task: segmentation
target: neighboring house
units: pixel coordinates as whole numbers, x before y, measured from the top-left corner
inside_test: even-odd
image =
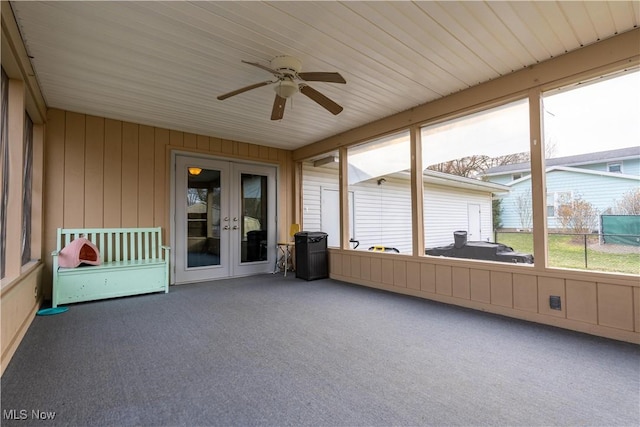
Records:
[[[558,207],[578,198],[590,203],[599,215],[616,213],[616,205],[626,193],[640,187],[640,147],[625,148],[550,159],[545,160],[546,172],[547,204],[548,228],[555,229],[562,227],[557,220]],[[531,187],[530,166],[529,162],[500,166],[487,170],[484,176],[492,182],[507,185],[512,190],[501,197],[501,219],[502,227],[508,229],[529,229],[533,226],[527,219],[531,215],[521,215],[525,209],[531,209]]]
[[[424,201],[425,247],[434,247],[453,243],[453,231],[464,230],[468,232],[468,240],[493,241],[492,218],[492,194],[508,192],[507,186],[426,170],[424,174]],[[350,214],[352,227],[349,234],[361,243],[358,249],[366,249],[375,245],[397,248],[401,253],[410,254],[412,250],[411,210],[411,195],[409,189],[409,174],[401,172],[373,178],[349,187]],[[329,234],[328,241],[329,246],[339,246],[339,223],[338,171],[329,167],[314,167],[312,163],[304,163],[303,168],[303,227],[305,231],[323,231]]]

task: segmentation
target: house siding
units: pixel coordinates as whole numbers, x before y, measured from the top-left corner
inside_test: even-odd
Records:
[[[600,214],[610,209],[614,209],[616,204],[626,192],[638,188],[640,181],[628,176],[599,175],[560,170],[547,171],[546,178],[547,194],[566,192],[571,192],[573,197],[580,197],[592,204]],[[519,218],[516,203],[518,196],[525,194],[530,194],[530,179],[525,179],[515,183],[511,187],[511,193],[502,199],[502,214],[501,219],[504,228],[529,228],[522,225]],[[554,228],[558,226],[553,217],[549,217],[548,228]]]
[[[628,175],[640,175],[640,159],[624,159],[626,160],[617,161],[613,160],[600,163],[578,166],[574,167],[590,170],[608,172],[608,165],[611,164],[617,163],[621,164],[621,173]]]
[[[316,168],[308,163],[303,163],[303,170],[302,201],[303,213],[302,217],[303,221],[303,229],[306,231],[322,231],[321,214],[321,200],[322,189],[326,188],[338,191],[339,186],[338,171],[326,168]],[[336,211],[336,219],[340,215]]]
[[[640,176],[640,157],[638,158],[619,160],[608,160],[589,164],[573,165],[569,164],[565,165],[573,168],[582,169],[593,171],[605,172],[609,171],[608,166],[611,164],[617,163],[621,164],[622,172],[625,175]],[[488,175],[489,181],[492,182],[507,185],[514,181],[513,176],[514,174],[529,175],[529,171],[521,172],[507,172],[502,174]]]
[[[425,247],[432,247],[446,245],[453,243],[453,232],[459,230],[469,230],[468,204],[480,204],[481,236],[472,240],[493,241],[492,212],[492,194],[425,184],[424,208],[425,236]]]
[[[278,193],[279,213],[279,231],[282,237],[288,230],[293,218],[293,171],[290,151],[229,140],[193,134],[54,109],[49,109],[46,136],[44,242],[44,254],[50,254],[56,247],[56,231],[58,227],[72,228],[95,227],[148,227],[159,226],[163,228],[165,244],[170,240],[170,178],[169,162],[171,150],[187,151],[211,156],[273,164],[279,167]],[[51,257],[47,255],[43,278],[45,295],[51,296]]]
[[[375,180],[349,187],[349,191],[354,193],[354,211],[355,223],[349,234],[360,242],[359,249],[367,250],[370,246],[379,245],[398,248],[403,255],[412,253],[411,206],[411,196],[407,180],[385,177],[386,182],[379,186]],[[424,192],[425,247],[446,245],[453,242],[453,232],[457,230],[467,230],[469,225],[468,204],[480,205],[481,217],[481,240],[492,240],[491,194],[429,184],[425,182]],[[338,170],[314,167],[307,162],[303,166],[303,227],[305,231],[324,231],[321,223],[322,213],[322,188],[338,190]],[[335,212],[336,220],[339,214]]]
[[[512,173],[508,174],[495,176],[488,177],[490,178],[490,182],[505,185],[507,185],[514,181],[512,178]]]

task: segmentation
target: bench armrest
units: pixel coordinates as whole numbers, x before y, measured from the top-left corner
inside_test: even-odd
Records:
[[[161,246],[161,248],[165,250],[169,250],[169,252],[171,248],[168,246],[163,246],[165,245]]]
[[[51,255],[55,257],[56,256],[58,256],[60,252],[59,250],[54,250],[56,251],[52,251],[51,254]]]

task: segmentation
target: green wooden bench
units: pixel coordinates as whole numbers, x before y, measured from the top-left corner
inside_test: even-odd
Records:
[[[158,292],[168,292],[169,276],[169,247],[162,245],[161,227],[154,228],[103,228],[67,229],[57,228],[57,250],[53,252],[53,275],[52,308],[62,304]],[[59,267],[58,258],[61,250],[73,240],[82,237],[92,242],[99,250],[101,265],[84,265],[74,268]]]

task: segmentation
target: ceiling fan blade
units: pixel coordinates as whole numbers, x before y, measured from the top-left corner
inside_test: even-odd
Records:
[[[343,109],[341,106],[321,93],[307,85],[303,84],[300,84],[299,88],[302,93],[335,115],[339,114]]]
[[[346,84],[346,80],[337,72],[302,72],[297,74],[300,78],[306,81],[315,81]]]
[[[286,98],[283,98],[276,94],[275,97],[272,111],[271,120],[279,120],[283,118],[286,101]]]
[[[259,63],[251,62],[243,60],[242,61],[243,63],[251,65],[260,68],[273,74],[278,77],[279,77],[283,76],[281,72],[270,67],[263,65]]]
[[[260,87],[270,84],[275,83],[272,81],[266,81],[264,82],[258,83],[238,89],[228,93],[221,95],[216,98],[219,100],[223,100],[247,91]]]

